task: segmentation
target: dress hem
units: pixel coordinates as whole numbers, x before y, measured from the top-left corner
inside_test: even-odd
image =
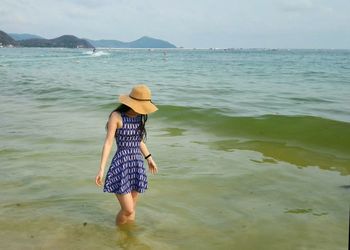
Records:
[[[117,194],[121,195],[130,193],[134,191],[138,192],[139,193],[143,193],[148,189],[140,190],[134,189],[129,191],[118,193],[120,192],[109,191],[105,190],[102,192],[109,193]]]

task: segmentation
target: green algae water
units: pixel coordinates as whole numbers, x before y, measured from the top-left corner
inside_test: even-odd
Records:
[[[94,54],[87,50],[18,48],[12,49],[0,49],[0,170],[0,244],[3,249],[261,249],[312,249],[337,250],[347,249],[348,243],[350,185],[350,50],[141,50],[135,49],[101,50]],[[128,93],[136,83],[147,83],[153,91],[154,102],[160,109],[149,117],[147,144],[159,167],[159,175],[149,175],[149,189],[139,199],[136,224],[118,229],[113,222],[119,206],[113,195],[104,193],[94,184],[105,134],[105,124],[109,114],[117,105],[117,95]]]

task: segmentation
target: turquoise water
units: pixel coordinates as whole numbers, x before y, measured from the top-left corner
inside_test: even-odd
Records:
[[[93,249],[100,247],[109,249],[346,249],[348,237],[350,170],[350,50],[166,50],[101,50],[96,54],[77,49],[0,49],[0,157],[1,161],[0,190],[0,243],[6,249]],[[104,127],[110,111],[116,107],[118,94],[128,93],[132,86],[140,82],[149,84],[160,111],[150,116],[148,127],[148,145],[160,168],[158,176],[149,176],[150,188],[141,198],[137,210],[137,223],[129,228],[116,228],[113,221],[119,205],[113,196],[102,192],[94,183],[105,133]]]

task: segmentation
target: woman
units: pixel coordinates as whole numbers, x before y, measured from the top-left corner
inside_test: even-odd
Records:
[[[159,109],[151,102],[151,90],[145,85],[138,85],[134,87],[129,95],[120,95],[119,100],[122,104],[110,114],[108,122],[106,126],[107,132],[102,152],[99,170],[97,175],[95,181],[98,186],[102,186],[105,166],[111,150],[114,138],[116,139],[117,149],[109,168],[104,185],[104,192],[114,193],[119,201],[121,209],[116,217],[116,221],[117,225],[124,224],[135,220],[135,209],[139,193],[143,193],[147,188],[147,177],[145,172],[143,156],[146,159],[150,172],[156,174],[158,170],[156,165],[144,141],[146,137],[146,133],[145,124],[147,120],[147,114],[154,112]]]

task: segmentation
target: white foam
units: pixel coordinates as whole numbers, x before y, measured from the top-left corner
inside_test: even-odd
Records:
[[[95,52],[91,51],[86,51],[82,53],[85,55],[89,55],[95,57],[97,57],[105,55],[109,55],[109,54],[108,52],[100,51]]]

